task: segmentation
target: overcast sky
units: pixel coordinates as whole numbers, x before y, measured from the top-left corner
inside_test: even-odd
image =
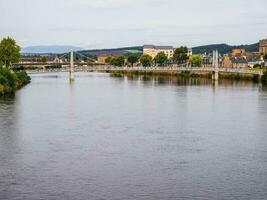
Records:
[[[33,45],[74,45],[89,49],[96,48],[104,48],[130,46],[147,44],[170,45],[178,46],[183,45],[193,46],[216,43],[243,44],[247,44],[254,43],[263,38],[267,38],[267,0],[153,0],[0,0],[0,37],[11,36],[23,47]]]

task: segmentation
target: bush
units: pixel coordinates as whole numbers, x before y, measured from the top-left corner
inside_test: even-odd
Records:
[[[140,57],[140,61],[143,66],[143,67],[147,67],[151,65],[152,63],[153,58],[149,55],[143,55]]]
[[[4,77],[7,81],[9,86],[13,88],[15,88],[16,84],[16,75],[9,70],[10,69],[0,67],[0,75]]]
[[[4,95],[4,87],[1,83],[0,86],[0,96]]]
[[[25,71],[14,72],[10,70],[7,68],[0,67],[0,96],[6,94],[10,93],[14,93],[16,89],[20,88],[29,83],[30,82],[30,78]]]
[[[266,85],[267,85],[267,71],[265,71],[262,76],[261,79],[262,83]]]
[[[21,72],[17,72],[15,73],[17,77],[17,81],[21,81],[23,86],[24,85],[25,85],[29,83],[31,79],[27,74],[25,71],[19,71]]]
[[[115,66],[122,67],[125,63],[125,57],[123,55],[119,55],[113,58],[112,59],[110,62],[110,64]]]
[[[7,78],[0,74],[0,84],[3,85],[8,85],[8,81]]]
[[[262,65],[258,64],[256,64],[252,67],[255,69],[261,69],[262,67]]]
[[[202,55],[195,55],[190,58],[190,63],[192,67],[201,67],[203,62],[203,60]]]

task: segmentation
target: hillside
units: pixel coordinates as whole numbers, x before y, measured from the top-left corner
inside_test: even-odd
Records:
[[[127,55],[132,53],[133,54],[142,54],[143,50],[143,47],[141,46],[137,46],[133,47],[125,47],[121,48],[107,49],[103,49],[87,50],[83,50],[78,52],[85,54],[86,55],[94,56],[103,55],[119,55],[117,54]]]
[[[256,44],[247,45],[243,45],[233,46],[226,44],[217,44],[201,46],[196,47],[192,48],[193,52],[193,54],[208,53],[212,52],[214,50],[218,50],[220,54],[221,53],[224,54],[229,53],[231,52],[233,48],[243,48],[250,52],[255,52],[259,51],[259,43],[254,43]]]
[[[72,49],[81,53],[89,57],[96,57],[99,55],[116,55],[121,54],[126,56],[132,53],[132,54],[136,54],[141,55],[143,51],[143,47],[141,46],[127,47],[120,48],[102,49],[84,50],[78,47],[72,46],[33,46],[31,47],[27,47],[22,49],[22,54],[26,55],[31,54],[61,54],[66,52],[70,52],[71,48]],[[233,46],[226,44],[217,44],[207,45],[195,47],[192,48],[194,54],[204,53],[208,53],[213,51],[214,50],[218,50],[221,54],[229,53],[231,52],[233,48],[243,48],[250,52],[257,52],[259,49],[259,43],[254,43],[256,44],[246,45],[241,45]]]

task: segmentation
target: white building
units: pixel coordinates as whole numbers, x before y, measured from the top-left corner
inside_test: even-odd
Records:
[[[145,55],[149,55],[154,59],[158,53],[162,52],[166,53],[165,54],[168,58],[169,59],[173,57],[174,53],[174,48],[171,46],[162,46],[148,45],[144,45],[143,50],[143,54]]]

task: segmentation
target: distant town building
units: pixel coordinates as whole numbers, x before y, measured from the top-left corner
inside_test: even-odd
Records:
[[[228,68],[246,68],[248,67],[248,63],[245,57],[243,56],[233,57],[235,56],[230,55],[226,55],[223,57],[223,61],[222,63],[223,67]]]
[[[259,45],[259,50],[260,54],[264,55],[267,54],[267,39],[263,39],[265,40],[260,40]]]
[[[149,55],[153,58],[155,58],[158,53],[162,52],[166,53],[165,54],[168,58],[169,59],[173,57],[174,53],[174,48],[171,46],[160,46],[148,45],[144,45],[143,48],[143,54]]]
[[[233,53],[224,55],[222,65],[227,68],[244,68],[251,67],[251,68],[258,64],[261,65],[264,63],[263,56],[258,52],[246,52],[246,50],[241,48],[240,49],[234,48],[236,49],[232,49],[232,52]]]
[[[106,63],[106,59],[110,56],[104,55],[98,55],[97,58],[97,62],[101,64],[105,64]]]
[[[264,61],[263,56],[259,53],[251,52],[247,52],[245,55],[246,60],[247,60],[249,68],[250,67],[254,67],[256,65],[260,65],[264,64]]]
[[[38,56],[29,56],[25,57],[22,57],[20,61],[20,63],[24,64],[31,63],[38,63],[42,62],[41,57],[40,56],[36,57]]]
[[[211,54],[204,54],[203,57],[203,64],[202,62],[203,67],[212,67],[212,64],[213,58]]]
[[[241,49],[236,48],[232,49],[232,56],[236,57],[239,56],[244,56],[246,54],[246,50],[245,49]]]

